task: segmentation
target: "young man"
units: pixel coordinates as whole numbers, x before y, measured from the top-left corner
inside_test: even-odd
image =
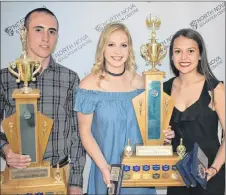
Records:
[[[71,70],[56,63],[51,56],[51,54],[55,47],[57,41],[59,25],[56,16],[49,10],[45,8],[38,8],[28,13],[25,19],[25,26],[27,29],[27,46],[28,56],[34,60],[40,60],[42,67],[40,73],[37,77],[37,81],[29,84],[30,88],[36,88],[40,90],[40,98],[38,102],[38,109],[40,112],[54,120],[53,126],[43,160],[49,160],[53,166],[54,165],[61,160],[69,156],[70,160],[70,167],[68,183],[68,194],[82,194],[83,175],[82,177],[85,161],[85,152],[81,142],[78,130],[76,114],[73,110],[73,101],[75,93],[75,89],[78,85],[80,80],[77,74]],[[15,88],[20,88],[24,85],[20,82],[19,86],[16,82],[16,78],[6,68],[1,70],[0,71],[0,122],[6,117],[12,115],[15,111],[15,102],[12,98],[12,93]],[[7,165],[14,168],[23,168],[29,165],[31,158],[26,155],[22,155],[13,153],[5,135],[2,131],[0,134],[0,152],[2,157],[5,158]]]

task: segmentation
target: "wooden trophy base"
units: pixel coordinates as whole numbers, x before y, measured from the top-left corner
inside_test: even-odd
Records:
[[[179,161],[179,157],[176,153],[171,156],[136,156],[134,153],[133,155],[129,157],[123,156],[122,160],[122,164],[125,165],[124,170],[123,176],[122,187],[152,187],[181,186],[185,186],[184,182],[176,168],[175,164]]]
[[[40,166],[29,166],[28,168],[22,169],[10,169],[6,167],[5,171],[1,173],[1,194],[31,194],[42,193],[42,195],[46,194],[50,195],[59,194],[67,194],[67,189],[65,172],[64,172],[63,168],[52,168],[50,167],[50,163],[48,161],[44,161]]]

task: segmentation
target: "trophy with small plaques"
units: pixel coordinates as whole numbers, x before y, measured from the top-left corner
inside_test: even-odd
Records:
[[[29,81],[35,81],[35,75],[41,70],[41,65],[39,61],[33,60],[27,56],[27,33],[25,26],[21,26],[20,34],[22,45],[22,56],[9,64],[8,69],[13,75],[17,77],[16,82],[24,81],[24,88],[14,90],[12,96],[15,100],[16,104],[16,113],[3,120],[2,126],[13,152],[19,154],[25,154],[30,156],[31,162],[27,168],[18,169],[7,167],[1,174],[1,193],[4,194],[66,194],[67,192],[65,173],[64,173],[63,169],[58,166],[56,168],[52,168],[49,161],[42,161],[52,127],[53,123],[53,120],[37,111],[37,101],[40,96],[40,91],[37,89],[33,89],[27,86]]]
[[[136,145],[136,149],[133,149],[129,142],[125,148],[121,163],[124,165],[124,169],[122,187],[150,187],[173,186],[183,186],[185,185],[176,167],[176,163],[180,160],[180,156],[173,152],[172,145],[167,145],[163,143],[165,138],[163,130],[168,128],[174,105],[173,99],[163,91],[163,79],[165,75],[165,72],[160,71],[155,67],[160,64],[162,59],[164,58],[167,52],[164,46],[156,41],[156,30],[158,30],[161,24],[161,20],[158,17],[150,17],[146,19],[146,25],[151,31],[151,38],[149,43],[142,45],[140,49],[141,55],[150,66],[151,64],[151,69],[143,73],[145,77],[145,91],[133,99],[133,104],[144,145]],[[180,146],[180,155],[183,156],[185,152],[183,146]]]

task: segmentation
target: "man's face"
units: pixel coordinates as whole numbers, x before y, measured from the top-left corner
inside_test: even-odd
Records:
[[[41,12],[34,12],[30,17],[28,23],[28,31],[27,35],[28,39],[28,54],[31,58],[39,60],[41,60],[49,57],[54,49],[57,41],[58,35],[57,22],[55,17],[49,14]]]

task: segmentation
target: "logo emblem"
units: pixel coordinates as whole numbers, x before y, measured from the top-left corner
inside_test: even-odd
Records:
[[[169,165],[163,165],[162,168],[163,171],[169,171],[170,167]]]
[[[153,165],[152,168],[152,170],[156,171],[160,170],[160,165]]]
[[[133,171],[138,172],[140,171],[140,166],[136,165],[137,166],[133,166]]]
[[[150,166],[148,165],[143,165],[143,171],[149,171],[150,170]]]
[[[202,164],[199,164],[198,167],[198,175],[203,179],[204,179],[206,175],[205,168]]]
[[[168,179],[169,177],[169,173],[166,173],[166,172],[162,174],[162,176],[164,179]]]
[[[179,176],[178,173],[172,173],[172,176],[171,174],[172,179],[177,180],[178,180]]]
[[[124,180],[126,180],[130,179],[130,173],[128,172],[124,172],[123,177]]]
[[[14,31],[13,31],[12,27],[8,27],[4,29],[6,30],[5,31],[9,36],[13,36],[14,35]]]
[[[112,186],[108,188],[108,194],[110,195],[114,195],[115,193],[115,186],[113,182],[111,185]]]
[[[190,27],[191,26],[193,30],[197,30],[198,26],[197,20],[194,20],[190,23]]]
[[[151,175],[150,174],[146,174],[146,173],[142,175],[143,177],[143,179],[150,179]]]
[[[159,179],[160,178],[160,174],[156,173],[154,173],[153,175],[152,173],[152,178],[155,179]]]
[[[124,171],[126,172],[130,171],[130,166],[126,165],[124,165]]]
[[[153,97],[157,97],[158,95],[158,91],[156,89],[152,89],[154,90],[151,90],[151,94]]]
[[[24,118],[27,120],[31,118],[31,113],[29,111],[25,111],[24,114]]]

